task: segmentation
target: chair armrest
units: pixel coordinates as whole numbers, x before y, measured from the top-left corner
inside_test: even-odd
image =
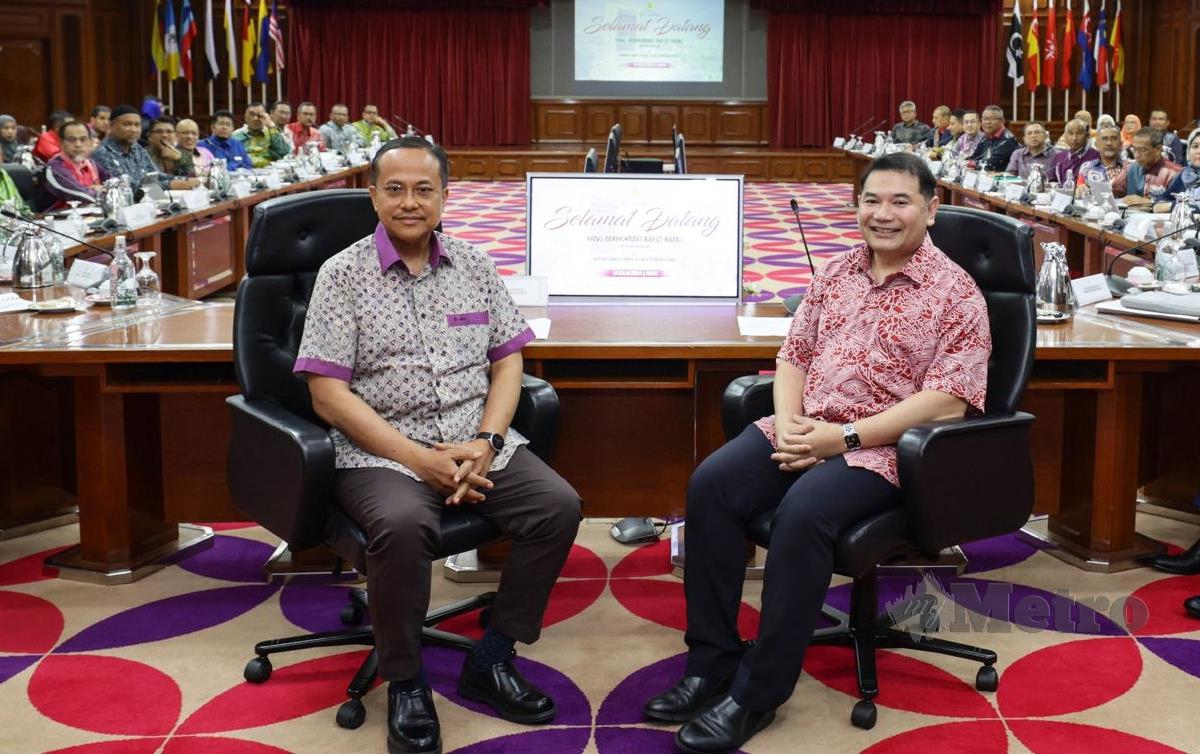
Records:
[[[721,417],[726,440],[730,440],[740,434],[745,427],[758,419],[773,414],[773,375],[747,375],[736,379],[729,384],[722,397]]]
[[[898,468],[911,539],[923,551],[933,553],[952,545],[1010,533],[1026,523],[1033,509],[1034,485],[1029,433],[1034,417],[1028,413],[1016,412],[1012,414],[991,415],[923,424],[906,430],[897,443]]]
[[[227,464],[229,489],[235,506],[296,550],[322,543],[328,510],[332,502],[335,461],[333,444],[326,429],[275,404],[264,401],[248,401],[238,394],[225,400],[232,410],[232,431]]]
[[[525,374],[522,379],[521,393],[512,426],[529,440],[529,449],[548,464],[557,438],[559,422],[560,402],[555,389],[544,380]]]

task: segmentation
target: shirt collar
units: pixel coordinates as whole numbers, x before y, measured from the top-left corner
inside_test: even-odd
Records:
[[[1005,134],[1006,129],[1003,125],[996,131],[988,135],[989,138],[996,139],[1003,138]]]
[[[380,265],[380,272],[384,273],[390,268],[401,261],[400,254],[395,248],[388,235],[385,226],[380,222],[375,230],[374,239]],[[442,246],[437,233],[430,233],[430,247],[429,264],[431,269],[437,269],[443,260],[449,261],[450,257]]]
[[[897,272],[882,281],[878,281],[877,285],[882,286],[898,275],[903,275],[918,285],[925,285],[930,281],[933,270],[935,248],[930,237],[927,233],[918,249],[903,267]],[[855,265],[859,271],[867,275],[870,280],[871,252],[868,245],[864,243],[856,251]]]

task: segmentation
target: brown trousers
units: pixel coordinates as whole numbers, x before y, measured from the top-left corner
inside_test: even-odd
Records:
[[[388,682],[416,677],[421,667],[420,632],[430,599],[432,561],[439,556],[440,519],[445,496],[399,471],[385,468],[340,469],[335,477],[338,503],[366,532],[368,544],[366,554],[369,609],[376,636],[380,678]],[[519,448],[505,468],[488,474],[495,486],[475,509],[514,539],[488,625],[517,641],[532,643],[538,639],[547,600],[573,543],[581,518],[581,499],[575,490],[527,448]]]

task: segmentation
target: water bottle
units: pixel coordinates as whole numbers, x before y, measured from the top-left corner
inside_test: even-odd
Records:
[[[1157,244],[1155,254],[1155,279],[1163,283],[1184,281],[1186,277],[1186,268],[1178,253],[1183,244],[1173,238],[1166,238]]]
[[[116,236],[113,252],[113,259],[110,265],[110,296],[111,306],[114,312],[126,312],[134,309],[137,303],[138,287],[135,267],[127,252],[125,235]]]

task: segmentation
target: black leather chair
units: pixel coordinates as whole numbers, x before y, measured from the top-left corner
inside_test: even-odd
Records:
[[[584,162],[584,173],[594,173],[598,172],[598,161],[596,148],[592,147],[586,154]]]
[[[676,139],[676,144],[674,152],[674,157],[675,173],[681,175],[686,174],[687,170],[686,165],[686,150],[685,139],[683,135],[679,134]]]
[[[1007,216],[975,209],[946,207],[939,209],[931,235],[933,242],[975,279],[987,301],[993,348],[989,362],[986,407],[984,415],[917,426],[904,433],[896,445],[904,506],[864,520],[843,533],[835,547],[835,572],[853,578],[850,615],[825,607],[822,611],[840,625],[815,631],[812,644],[848,644],[854,648],[861,701],[854,706],[850,721],[859,728],[873,728],[878,715],[873,700],[878,693],[875,648],[897,648],[926,651],[982,662],[975,681],[980,691],[995,691],[999,682],[994,651],[895,629],[893,617],[879,614],[876,566],[914,556],[933,558],[945,547],[1009,533],[1026,524],[1033,507],[1033,472],[1028,433],[1034,417],[1016,410],[1032,370],[1036,337],[1035,285],[1031,228]],[[772,376],[746,376],[733,381],[724,394],[722,419],[726,437],[733,438],[755,419],[773,413]],[[753,519],[748,536],[760,546],[769,547],[773,510]],[[937,629],[930,620],[924,629]]]
[[[228,399],[234,419],[228,461],[228,484],[236,507],[297,550],[325,544],[361,573],[365,573],[365,532],[333,501],[334,453],[327,426],[313,412],[306,383],[291,373],[303,330],[306,310],[318,270],[327,258],[374,231],[378,219],[364,190],[333,190],[290,195],[257,205],[246,249],[246,276],[237,293],[234,328],[234,360],[241,394]],[[526,376],[514,424],[531,441],[530,449],[546,460],[557,434],[559,400],[549,383]],[[260,642],[243,674],[247,681],[263,683],[271,676],[270,654],[294,650],[347,645],[375,645],[372,630],[369,626]],[[500,537],[500,531],[468,507],[447,507],[441,519],[441,557],[474,549]],[[496,593],[489,592],[427,613],[423,641],[468,650],[475,644],[472,640],[432,628],[445,619],[491,605]],[[361,698],[374,682],[378,662],[372,650],[347,690],[350,699],[338,708],[337,723],[355,729],[366,719]],[[354,589],[341,618],[346,625],[360,623],[366,610],[366,590]]]

